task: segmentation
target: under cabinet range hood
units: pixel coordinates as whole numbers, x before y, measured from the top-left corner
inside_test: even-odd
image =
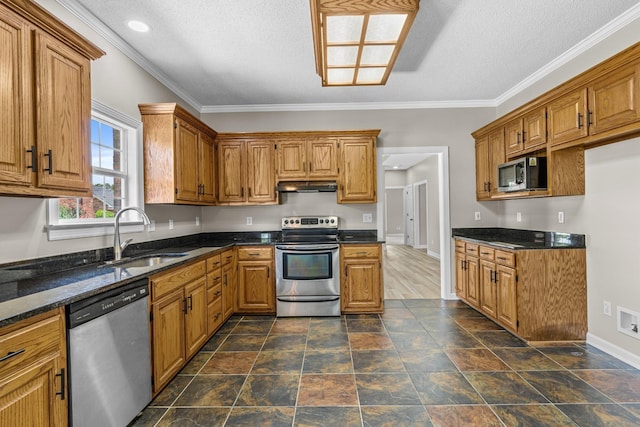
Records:
[[[325,192],[337,192],[337,183],[334,181],[286,181],[284,182],[279,182],[277,186],[277,191],[282,192],[310,193]]]

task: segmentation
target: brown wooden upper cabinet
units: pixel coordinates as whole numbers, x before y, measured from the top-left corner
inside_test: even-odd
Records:
[[[546,107],[539,107],[507,123],[504,128],[505,136],[505,149],[507,157],[516,157],[538,149],[544,149],[547,143],[546,116]]]
[[[102,51],[35,4],[18,2],[0,4],[0,53],[0,67],[3,81],[0,85],[0,102],[2,106],[0,113],[0,194],[35,196],[87,196],[91,194],[91,169],[89,127],[91,116],[90,73],[90,61],[105,55]]]
[[[476,149],[476,196],[478,200],[483,200],[490,199],[492,195],[496,193],[498,185],[497,180],[497,166],[505,161],[505,150],[504,129],[501,127],[487,134],[477,138],[475,147]]]
[[[338,203],[377,203],[377,198],[376,189],[377,185],[376,162],[376,136],[365,137],[358,137],[340,138],[339,143],[339,170]]]
[[[278,141],[276,145],[278,162],[277,169],[277,180],[335,180],[338,174],[337,159],[337,138],[318,138],[302,140],[288,140]]]
[[[144,176],[145,204],[161,203],[204,205],[212,205],[216,202],[215,144],[216,132],[184,109],[175,103],[139,104],[144,128],[143,132],[144,154]]]
[[[252,139],[243,139],[241,134],[227,134],[218,136],[218,158],[219,172],[218,181],[219,185],[218,204],[229,205],[258,204],[278,204],[278,195],[276,191],[275,168],[275,144],[273,140],[265,139],[256,140]]]

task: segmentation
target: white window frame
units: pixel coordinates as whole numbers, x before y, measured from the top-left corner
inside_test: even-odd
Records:
[[[123,203],[124,207],[135,206],[143,207],[142,142],[142,123],[139,121],[97,101],[92,100],[92,118],[109,123],[122,130],[121,138],[126,165],[125,196]],[[50,199],[47,204],[47,222],[46,229],[49,241],[112,235],[114,232],[114,218],[94,219],[85,221],[58,223],[58,199]],[[128,216],[129,211],[121,218],[121,233],[144,231],[144,226],[141,220],[137,219],[137,215]]]

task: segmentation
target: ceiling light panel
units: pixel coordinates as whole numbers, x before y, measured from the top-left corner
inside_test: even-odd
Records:
[[[401,35],[407,16],[406,14],[386,14],[382,15],[370,15],[369,17],[365,39],[365,43],[376,42],[397,42]]]

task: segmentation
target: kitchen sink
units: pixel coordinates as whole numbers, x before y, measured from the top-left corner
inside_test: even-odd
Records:
[[[125,258],[117,261],[115,260],[106,261],[102,266],[106,267],[133,268],[142,267],[153,267],[176,259],[188,255],[187,253],[157,253],[155,254],[150,254],[129,258]]]

